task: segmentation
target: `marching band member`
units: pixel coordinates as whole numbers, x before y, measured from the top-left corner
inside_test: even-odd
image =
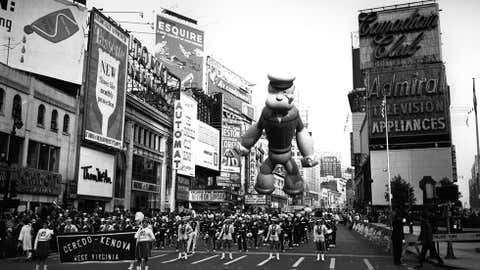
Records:
[[[178,233],[178,239],[177,237],[179,248],[179,252],[178,259],[181,259],[182,257],[186,260],[188,258],[187,253],[187,243],[189,236],[192,232],[192,227],[188,224],[187,219],[183,220],[179,220]]]
[[[40,266],[43,265],[43,270],[47,270],[48,264],[47,266],[47,262],[49,254],[49,243],[54,233],[53,230],[48,229],[48,224],[45,220],[43,223],[43,228],[39,230],[36,236],[34,246],[35,255],[38,260],[35,267],[36,270],[40,270]]]
[[[271,251],[270,254],[270,258],[273,258],[273,252],[276,251],[276,259],[280,261],[279,254],[280,243],[279,240],[279,236],[281,232],[281,228],[278,224],[277,225],[278,221],[275,217],[271,219],[272,224],[268,226],[268,232],[267,234],[266,241],[270,241],[270,247]]]
[[[325,243],[325,235],[327,232],[327,228],[324,224],[323,219],[316,220],[316,224],[313,229],[313,239],[315,244],[317,255],[317,261],[319,261],[321,255],[321,260],[324,261],[325,252],[326,248]]]
[[[233,260],[233,256],[231,251],[232,245],[233,240],[234,228],[233,224],[231,224],[231,219],[227,218],[224,220],[225,223],[222,228],[220,234],[219,239],[221,239],[223,243],[222,244],[223,251],[222,253],[221,259],[222,261],[225,257],[225,250],[229,252],[229,258]]]
[[[135,235],[136,240],[136,252],[137,266],[137,270],[140,270],[143,265],[145,270],[148,270],[148,266],[147,264],[150,254],[152,242],[156,239],[150,226],[148,226],[148,222],[145,218],[142,222],[142,227],[137,231]]]

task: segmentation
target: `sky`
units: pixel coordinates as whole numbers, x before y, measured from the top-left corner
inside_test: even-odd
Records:
[[[205,53],[212,56],[233,71],[255,84],[253,91],[254,106],[263,107],[267,91],[267,73],[278,71],[296,74],[295,82],[302,108],[309,108],[309,128],[313,135],[316,149],[320,151],[341,152],[343,166],[350,166],[350,140],[351,122],[346,120],[350,112],[347,95],[352,89],[351,32],[358,30],[357,14],[359,10],[409,2],[388,0],[343,0],[331,1],[309,0],[244,0],[240,1],[222,0],[143,0],[129,1],[107,0],[89,0],[87,6],[101,8],[115,20],[147,23],[154,22],[154,15],[165,8],[197,20],[199,28],[204,31]],[[462,201],[468,201],[468,181],[471,177],[471,170],[476,150],[474,116],[467,113],[472,106],[472,78],[476,77],[480,89],[480,61],[480,33],[476,26],[480,26],[480,0],[439,0],[442,56],[446,66],[447,81],[451,88],[452,137],[457,151],[458,183],[463,196]],[[150,32],[146,34],[132,33],[153,51],[155,37],[153,29],[148,25],[122,23],[123,27],[131,31]],[[107,13],[111,11],[143,11],[143,18],[136,14]]]

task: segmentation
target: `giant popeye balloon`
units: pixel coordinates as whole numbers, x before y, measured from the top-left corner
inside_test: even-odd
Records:
[[[303,193],[303,181],[298,168],[295,162],[292,158],[291,143],[295,135],[298,147],[303,157],[301,161],[303,167],[313,167],[319,163],[314,158],[313,142],[300,117],[298,109],[293,105],[295,87],[293,83],[296,77],[290,76],[277,76],[269,74],[268,78],[270,81],[268,88],[268,95],[265,104],[258,122],[251,126],[241,138],[236,147],[236,151],[243,155],[247,155],[250,149],[260,138],[264,129],[269,143],[268,147],[269,149],[268,157],[263,163],[257,176],[257,181],[255,187],[256,191],[261,194],[271,194],[274,190],[274,178],[273,171],[276,165],[280,164],[284,166],[286,173],[284,183],[284,192],[292,196]]]

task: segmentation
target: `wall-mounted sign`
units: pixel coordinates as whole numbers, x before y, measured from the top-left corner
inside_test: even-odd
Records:
[[[173,137],[173,152],[172,157],[173,165],[173,169],[177,170],[177,174],[182,174],[188,176],[195,176],[195,158],[193,154],[194,144],[196,140],[197,120],[197,102],[192,98],[182,93],[181,92],[179,100],[175,100],[174,124]]]
[[[77,5],[72,5],[71,1],[36,0],[34,1],[2,0],[0,4],[0,43],[2,47],[0,51],[0,61],[14,68],[82,85],[85,33],[87,26],[87,9]]]
[[[220,163],[219,160],[220,140],[219,135],[219,130],[207,124],[197,120],[197,132],[196,141],[194,146],[195,160],[195,165],[218,171]]]
[[[381,138],[385,138],[385,131],[388,127],[389,134],[389,138],[404,137],[403,143],[417,141],[419,136],[432,135],[440,135],[449,133],[449,94],[445,82],[444,68],[442,64],[432,64],[418,68],[411,67],[391,69],[386,71],[372,72],[368,75],[367,88],[369,131],[369,139]],[[382,103],[384,94],[386,94],[386,110],[389,123],[385,123]],[[411,137],[408,141],[406,137]]]
[[[84,147],[80,147],[80,154],[77,195],[95,196],[111,198],[112,196],[114,176],[114,156],[103,152]]]
[[[246,194],[244,198],[245,198],[245,204],[256,205],[266,205],[267,203],[267,195],[251,194]]]
[[[155,56],[162,61],[172,73],[180,78],[182,87],[187,87],[202,88],[203,74],[203,58],[204,32],[186,24],[167,18],[163,16],[157,15],[156,24]]]
[[[160,185],[150,183],[139,181],[132,180],[132,190],[136,190],[145,192],[156,193],[160,193]]]
[[[38,194],[51,195],[57,196],[61,193],[62,187],[62,175],[58,173],[30,168],[19,168],[12,173],[12,178],[17,180],[16,187],[16,193]]]
[[[221,174],[220,175],[216,177],[216,182],[217,186],[228,187],[240,187],[241,183],[241,177],[240,173],[233,173],[225,172],[221,172]]]
[[[226,195],[226,191],[222,190],[190,190],[189,195],[189,201],[192,202],[222,202],[226,201],[227,197]]]
[[[206,68],[207,66],[207,85],[208,93],[212,94],[220,92],[224,94],[225,104],[241,112],[242,112],[242,103],[252,104],[252,93],[251,86],[252,84],[240,76],[233,72],[211,57],[207,57]]]
[[[177,175],[177,182],[176,195],[176,199],[179,200],[188,201],[189,199],[190,184],[190,180],[188,177],[180,176],[182,175]]]
[[[422,63],[441,62],[439,22],[439,12],[438,3],[423,5],[417,5],[409,7],[403,7],[396,9],[386,9],[379,11],[359,14],[360,57],[362,69],[385,66],[403,65],[417,63]]]
[[[126,87],[127,75],[127,62],[129,35],[109,20],[103,15],[95,9],[91,12],[90,27],[90,33],[88,51],[87,81],[85,89],[86,100],[85,103],[85,139],[116,148],[122,149]]]

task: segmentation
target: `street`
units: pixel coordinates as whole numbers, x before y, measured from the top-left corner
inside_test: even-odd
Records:
[[[221,253],[208,253],[203,251],[202,244],[194,255],[189,256],[188,260],[177,260],[177,253],[173,250],[155,250],[149,262],[150,269],[180,269],[184,270],[191,269],[273,269],[277,270],[284,269],[330,269],[345,270],[349,269],[362,270],[399,269],[414,269],[417,263],[412,255],[407,255],[402,266],[394,266],[392,257],[382,249],[361,238],[358,234],[348,230],[343,226],[339,226],[337,233],[337,246],[331,249],[323,261],[317,261],[313,249],[313,243],[309,243],[280,254],[280,262],[275,259],[269,260],[269,253],[267,248],[245,252],[239,252],[234,249],[233,260],[220,260]],[[77,270],[97,268],[101,267],[103,270],[116,269],[127,269],[130,263],[126,262],[95,263],[75,264],[60,264],[58,256],[54,253],[49,260],[49,270],[64,269]],[[33,263],[25,263],[18,260],[0,261],[0,269],[5,270],[14,270],[34,269]],[[427,270],[434,269],[444,269],[425,262],[423,269]]]

